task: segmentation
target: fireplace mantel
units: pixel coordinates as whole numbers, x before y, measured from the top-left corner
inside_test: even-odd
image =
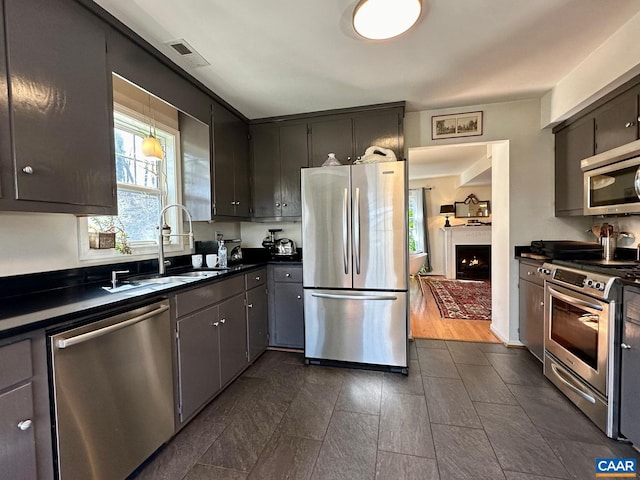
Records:
[[[456,245],[491,245],[491,226],[481,225],[483,226],[468,226],[442,227],[445,237],[444,241],[445,251],[445,275],[447,279],[456,279],[456,261],[455,257]]]

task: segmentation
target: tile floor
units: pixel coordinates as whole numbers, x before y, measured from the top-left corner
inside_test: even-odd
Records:
[[[268,351],[131,478],[160,480],[259,479],[418,479],[423,480],[502,479],[509,480],[594,479],[595,457],[639,457],[636,451],[624,444],[609,440],[543,378],[541,364],[524,349],[506,349],[503,345],[434,340],[417,340],[411,344],[410,375],[303,365],[301,354]]]

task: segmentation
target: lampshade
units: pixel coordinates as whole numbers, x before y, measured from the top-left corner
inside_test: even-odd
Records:
[[[144,156],[150,159],[160,161],[164,159],[164,153],[161,145],[157,138],[150,133],[142,142],[142,152]]]
[[[453,205],[441,205],[440,210],[440,215],[447,216],[453,215],[455,212],[455,206]]]
[[[361,0],[355,8],[353,16],[353,25],[356,32],[363,37],[370,39],[379,40],[392,38],[403,33],[413,26],[420,16],[422,8],[421,0]]]

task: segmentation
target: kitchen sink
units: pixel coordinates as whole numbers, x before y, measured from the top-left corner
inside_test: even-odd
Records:
[[[219,272],[215,271],[191,271],[193,272],[188,272],[176,275],[176,277],[183,277],[190,278],[188,277],[203,278],[215,276],[219,274]]]
[[[167,276],[160,276],[156,275],[149,277],[126,280],[119,286],[115,288],[109,287],[101,287],[110,293],[119,293],[142,287],[162,287],[193,282],[198,280],[215,276],[221,273],[217,271],[193,271]]]

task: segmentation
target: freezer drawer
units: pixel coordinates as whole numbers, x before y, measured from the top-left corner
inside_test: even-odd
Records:
[[[378,292],[355,290],[346,291],[305,289],[304,295],[305,323],[305,358],[310,359],[335,360],[407,368],[407,292]]]

